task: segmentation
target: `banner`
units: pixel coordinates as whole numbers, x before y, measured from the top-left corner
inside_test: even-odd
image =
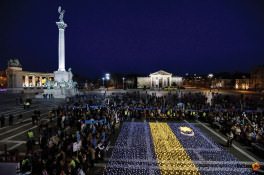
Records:
[[[85,122],[84,123],[88,125],[94,124],[98,124],[98,123],[102,124],[106,124],[106,122],[107,124],[106,119],[96,120],[91,119],[89,120],[85,120]]]

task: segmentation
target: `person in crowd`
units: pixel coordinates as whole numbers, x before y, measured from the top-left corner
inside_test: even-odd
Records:
[[[19,120],[22,120],[23,116],[23,114],[19,114],[18,117]]]
[[[234,140],[234,135],[232,130],[230,130],[227,134],[227,146],[230,147],[232,146],[233,138]]]
[[[13,123],[14,118],[13,114],[10,114],[8,120],[9,120],[9,124],[10,126],[14,124]]]
[[[0,118],[1,126],[1,128],[5,126],[5,115],[2,114]]]

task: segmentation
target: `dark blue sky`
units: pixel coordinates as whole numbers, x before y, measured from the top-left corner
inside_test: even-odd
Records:
[[[5,68],[8,58],[19,58],[25,70],[51,72],[57,69],[57,57],[58,30],[55,23],[58,19],[57,9],[59,4],[66,10],[65,21],[68,25],[66,32],[66,67],[72,67],[74,73],[90,77],[101,76],[104,72],[137,73],[146,74],[161,69],[177,74],[192,73],[203,73],[225,71],[248,71],[255,66],[264,63],[264,0],[143,0],[80,0],[76,1],[48,0],[0,0],[0,69]]]

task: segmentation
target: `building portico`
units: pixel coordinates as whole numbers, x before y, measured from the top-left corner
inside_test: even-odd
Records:
[[[137,77],[137,87],[140,88],[144,88],[144,87],[153,89],[154,88],[161,88],[173,86],[180,86],[182,83],[182,77],[172,76],[172,74],[162,70],[160,70],[156,72],[150,74],[149,77]]]
[[[160,71],[150,74],[149,76],[151,80],[150,88],[155,88],[166,87],[171,86],[171,84],[172,74],[161,70]]]

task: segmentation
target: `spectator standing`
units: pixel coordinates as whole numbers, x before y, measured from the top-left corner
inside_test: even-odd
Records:
[[[234,138],[234,135],[231,129],[227,134],[227,146],[230,147],[232,146],[232,142]]]
[[[13,125],[13,121],[14,117],[11,113],[9,116],[9,124],[10,126]]]
[[[5,123],[5,115],[1,115],[0,121],[1,123],[1,128],[4,127]]]

